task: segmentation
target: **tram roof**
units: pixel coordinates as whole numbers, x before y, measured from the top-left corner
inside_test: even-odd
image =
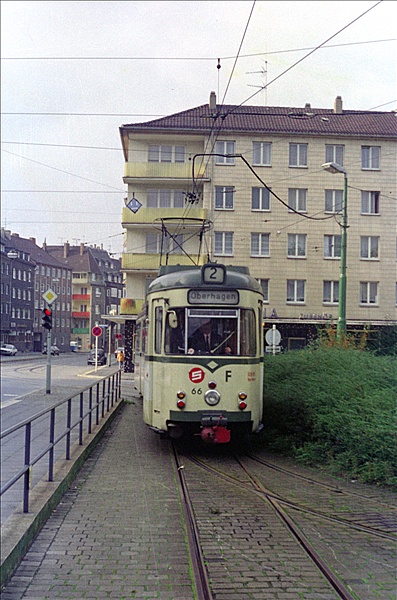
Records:
[[[240,266],[225,266],[226,272],[226,279],[224,284],[216,286],[203,283],[201,267],[193,266],[162,266],[159,271],[159,275],[156,279],[152,281],[148,288],[148,294],[166,289],[181,288],[200,288],[211,289],[215,288],[240,289],[245,289],[262,293],[261,287],[258,281],[250,275],[248,267]]]

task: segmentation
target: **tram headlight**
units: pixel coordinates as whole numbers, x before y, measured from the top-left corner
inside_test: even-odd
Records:
[[[220,396],[219,392],[213,389],[212,389],[205,391],[204,398],[206,403],[210,406],[214,406],[218,404],[220,400]]]

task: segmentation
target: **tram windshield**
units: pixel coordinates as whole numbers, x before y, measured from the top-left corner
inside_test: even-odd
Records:
[[[165,339],[165,354],[214,355],[252,356],[256,354],[256,339],[255,312],[251,309],[221,309],[178,308],[168,311],[166,322]]]

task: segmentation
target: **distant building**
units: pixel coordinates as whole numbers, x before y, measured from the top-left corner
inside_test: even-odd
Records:
[[[34,294],[34,280],[35,264],[29,252],[20,248],[15,244],[10,232],[2,229],[1,234],[1,342],[15,345],[20,352],[33,351]]]
[[[72,271],[72,301],[71,324],[71,342],[77,342],[79,350],[88,351],[96,341],[92,335],[92,328],[96,325],[101,324],[106,315],[118,314],[122,289],[122,275],[120,271],[120,261],[111,257],[109,253],[100,248],[87,246],[83,243],[78,246],[72,246],[67,242],[62,246],[46,246],[46,250],[56,259]],[[101,348],[107,344],[107,338],[104,334],[99,341]]]
[[[122,270],[126,277],[126,300],[133,319],[142,307],[148,282],[156,276],[160,264],[191,264],[192,257],[200,263],[211,260],[232,265],[245,265],[260,282],[264,293],[264,321],[267,328],[275,324],[281,332],[284,349],[304,346],[317,327],[337,322],[341,255],[341,218],[344,189],[344,174],[331,175],[322,168],[323,163],[337,163],[346,170],[348,227],[347,232],[347,298],[346,313],[348,330],[382,327],[397,323],[396,216],[396,157],[397,123],[395,113],[344,109],[339,95],[332,109],[288,107],[219,105],[212,91],[209,103],[152,121],[122,125],[120,132],[125,161],[124,181],[128,186],[128,195],[122,217],[122,224],[126,231]],[[212,223],[210,228],[199,229],[199,221]]]
[[[47,341],[47,332],[42,326],[42,310],[47,306],[47,302],[43,299],[43,294],[49,290],[53,291],[57,297],[51,305],[53,313],[51,337],[52,337],[52,344],[57,345],[62,352],[69,351],[70,347],[71,303],[71,271],[42,248],[37,245],[35,238],[22,238],[16,233],[8,234],[10,246],[18,253],[18,259],[28,261],[32,270],[31,280],[25,291],[17,292],[15,285],[23,285],[19,278],[14,281],[13,294],[21,294],[22,298],[13,297],[13,311],[18,323],[18,315],[31,314],[31,327],[27,328],[30,333],[25,334],[28,340],[26,349],[38,352],[42,351]],[[14,274],[16,271],[16,259],[12,264]],[[18,343],[22,346],[22,339]]]

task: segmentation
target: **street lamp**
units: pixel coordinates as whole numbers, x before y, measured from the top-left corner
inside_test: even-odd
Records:
[[[346,265],[347,243],[347,172],[343,166],[333,162],[329,162],[322,165],[323,169],[332,173],[344,173],[344,187],[342,204],[341,245],[340,270],[338,306],[337,339],[341,340],[345,339],[346,334]]]

